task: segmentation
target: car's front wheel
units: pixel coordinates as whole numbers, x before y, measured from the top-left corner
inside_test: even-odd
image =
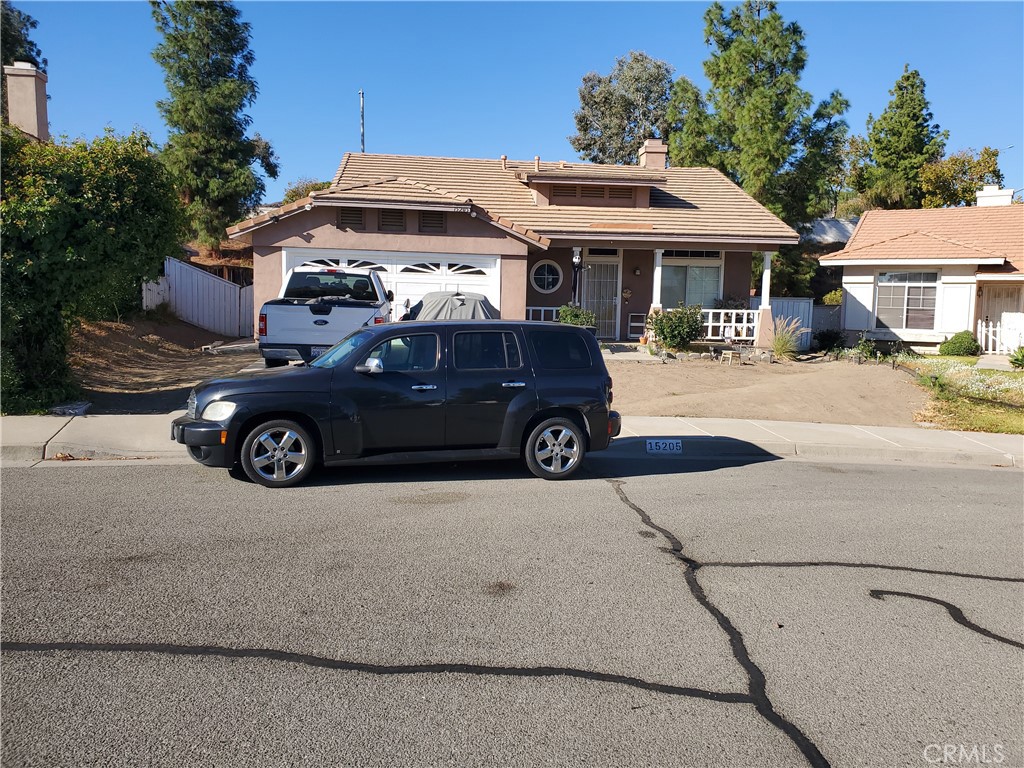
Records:
[[[555,480],[566,479],[576,472],[582,464],[585,452],[585,437],[581,428],[571,419],[564,417],[554,417],[539,423],[531,433],[527,441],[525,451],[525,460],[528,468],[535,476],[545,479]]]
[[[305,479],[313,469],[316,461],[316,445],[311,436],[301,425],[289,420],[274,420],[259,425],[249,433],[243,443],[240,457],[243,470],[251,480],[266,487],[279,488],[295,485]]]

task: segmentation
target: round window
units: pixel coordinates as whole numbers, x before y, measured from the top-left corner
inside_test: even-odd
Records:
[[[549,260],[544,260],[537,263],[534,267],[531,274],[532,284],[537,291],[547,294],[551,293],[558,289],[562,281],[562,271],[558,264]]]

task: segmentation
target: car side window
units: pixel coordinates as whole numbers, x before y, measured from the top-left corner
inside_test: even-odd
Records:
[[[368,353],[367,358],[376,358],[380,360],[385,372],[431,371],[436,370],[438,357],[438,337],[433,334],[417,334],[390,338],[375,347]]]
[[[530,341],[536,356],[537,362],[541,368],[551,370],[589,369],[593,364],[587,344],[583,337],[576,333],[560,331],[534,331],[529,333]]]
[[[455,333],[453,342],[454,358],[454,367],[461,370],[516,369],[522,367],[522,356],[515,334],[511,332],[495,331],[464,331]]]

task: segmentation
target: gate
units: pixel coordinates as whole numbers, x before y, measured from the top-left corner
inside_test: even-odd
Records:
[[[813,325],[813,298],[783,298],[771,297],[770,304],[773,321],[780,319],[796,318],[802,328],[811,329]],[[810,329],[799,335],[798,342],[798,350],[802,352],[810,349],[812,334]],[[751,297],[750,302],[751,309],[758,309],[761,305],[761,297]]]

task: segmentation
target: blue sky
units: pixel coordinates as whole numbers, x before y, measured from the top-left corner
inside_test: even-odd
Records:
[[[331,178],[345,151],[359,151],[359,90],[366,92],[366,151],[447,156],[559,160],[578,160],[569,143],[581,77],[590,70],[608,74],[616,58],[641,49],[706,88],[702,65],[709,52],[703,41],[703,14],[709,2],[654,3],[580,2],[467,2],[447,3],[239,2],[244,19],[251,24],[260,96],[250,112],[255,129],[271,142],[280,159],[281,175],[267,182],[267,201],[279,200],[287,183],[300,177]],[[936,122],[951,132],[947,149],[998,147],[1006,186],[1024,188],[1024,2],[982,3],[780,2],[779,12],[804,28],[809,59],[801,84],[819,100],[838,88],[852,104],[847,116],[852,132],[863,133],[868,113],[880,114],[906,62],[922,73]],[[167,132],[154,103],[165,96],[162,72],[150,56],[159,39],[146,2],[13,2],[40,23],[32,36],[48,60],[51,133],[91,139],[108,125],[122,133],[139,126],[161,143]]]

